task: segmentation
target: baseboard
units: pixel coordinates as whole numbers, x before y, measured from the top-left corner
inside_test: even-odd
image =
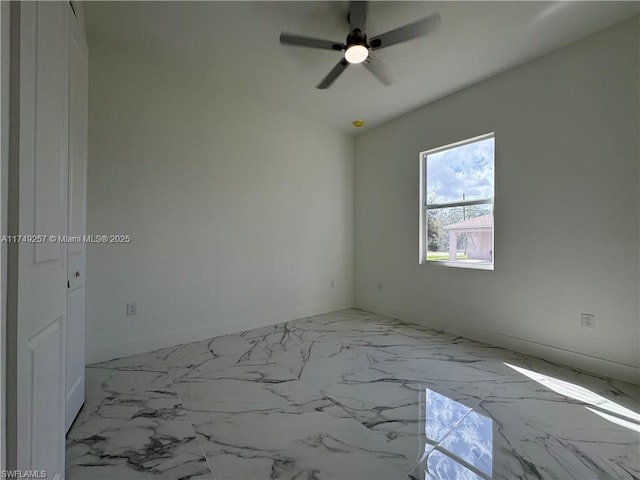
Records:
[[[516,337],[489,330],[457,325],[453,326],[449,323],[445,324],[425,317],[407,312],[400,311],[369,304],[357,304],[356,308],[388,316],[409,322],[421,324],[429,327],[512,350],[544,359],[595,374],[613,378],[640,385],[640,367],[635,366],[598,357]]]
[[[88,366],[95,363],[146,352],[190,342],[267,326],[310,316],[324,314],[334,311],[353,307],[352,303],[334,303],[313,307],[301,308],[244,319],[238,319],[233,321],[211,325],[206,327],[172,332],[121,343],[98,347],[86,352]]]

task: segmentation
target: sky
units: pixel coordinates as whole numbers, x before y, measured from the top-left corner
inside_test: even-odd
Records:
[[[462,201],[464,193],[466,200],[470,200],[493,197],[494,159],[494,138],[487,138],[483,140],[427,155],[427,199],[429,204],[436,204]]]
[[[493,445],[493,421],[489,418],[479,414],[463,404],[429,389],[426,390],[425,433],[428,439],[439,444],[441,451],[433,451],[429,442],[425,446],[425,452],[429,453],[426,466],[430,475],[426,478],[442,480],[484,480],[480,476],[468,469],[444,452],[449,451],[468,462],[489,477],[492,477]]]

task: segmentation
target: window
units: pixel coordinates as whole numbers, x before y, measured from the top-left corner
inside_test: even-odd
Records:
[[[492,133],[421,153],[420,158],[421,171],[420,256],[421,263],[485,269],[493,269],[494,259],[494,226],[493,217],[494,189],[494,134]]]

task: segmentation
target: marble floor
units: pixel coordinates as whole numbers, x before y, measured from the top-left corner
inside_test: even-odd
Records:
[[[358,310],[346,310],[100,363],[87,368],[86,402],[67,437],[67,479],[300,479],[381,480],[552,479],[640,479],[640,387],[592,375],[496,347]]]

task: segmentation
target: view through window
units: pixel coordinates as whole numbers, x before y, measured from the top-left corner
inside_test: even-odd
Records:
[[[421,153],[421,201],[422,205],[421,232],[421,263],[437,262],[449,265],[492,269],[494,262],[494,217],[493,212],[494,190],[494,134],[492,133]]]

